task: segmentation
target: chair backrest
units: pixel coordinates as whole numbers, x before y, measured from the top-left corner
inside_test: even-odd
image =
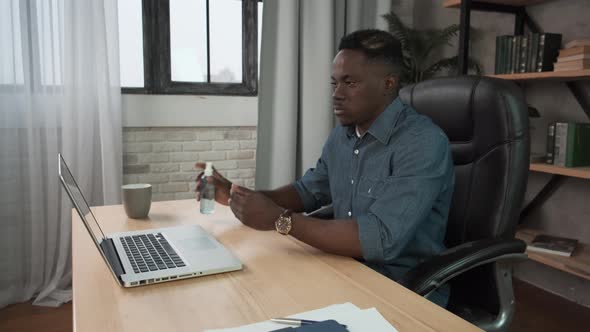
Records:
[[[455,186],[452,205],[449,216],[446,238],[446,246],[452,247],[462,243],[487,238],[513,238],[525,193],[528,176],[529,160],[529,140],[527,107],[520,89],[512,82],[492,78],[472,76],[433,79],[403,88],[400,92],[400,97],[404,103],[411,105],[417,112],[428,116],[447,134],[451,145],[455,168]]]
[[[455,167],[455,186],[445,240],[448,248],[467,242],[490,238],[514,238],[528,178],[530,140],[528,129],[528,113],[521,90],[512,82],[492,78],[463,76],[430,80],[406,87],[399,92],[403,102],[413,106],[417,112],[427,115],[446,133],[450,141]],[[512,312],[514,307],[503,308],[502,303],[513,300],[510,278],[505,277],[510,272],[494,264],[486,264],[450,280],[451,292],[448,309],[472,322],[488,321],[488,317],[502,317],[501,311]],[[498,329],[505,329],[510,320],[499,320]]]

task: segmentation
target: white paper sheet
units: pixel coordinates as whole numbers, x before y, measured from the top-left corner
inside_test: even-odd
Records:
[[[398,332],[375,308],[363,310],[351,303],[345,303],[343,304],[337,304],[315,310],[289,316],[288,317],[322,321],[332,319],[347,326],[347,329],[351,332],[369,331],[376,332]],[[206,332],[266,332],[288,327],[287,325],[276,323],[269,321],[266,321],[238,327],[222,329],[206,330]]]

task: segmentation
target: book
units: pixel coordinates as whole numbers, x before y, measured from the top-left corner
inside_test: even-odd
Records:
[[[520,39],[520,46],[519,55],[517,61],[517,68],[516,72],[521,73],[525,73],[527,70],[527,61],[529,45],[529,36],[523,35]]]
[[[537,62],[536,71],[539,72],[549,71],[553,71],[553,64],[556,60],[561,47],[562,35],[553,33],[544,33],[539,35],[539,43],[537,57]]]
[[[577,70],[590,69],[590,59],[581,59],[583,60],[578,60],[566,62],[556,62],[554,65],[554,71],[560,71]]]
[[[311,323],[306,323],[299,326],[288,327],[280,328],[270,332],[349,332],[345,325],[340,324],[334,320],[325,320],[323,321],[314,321]]]
[[[510,72],[510,59],[509,61],[510,53],[510,49],[512,45],[512,36],[510,35],[505,35],[503,36],[502,37],[502,48],[500,51],[500,55],[502,59],[502,69],[502,74],[509,74]]]
[[[510,71],[511,74],[520,72],[519,71],[520,65],[520,61],[521,43],[522,35],[515,35],[513,38],[513,48]]]
[[[570,257],[577,246],[578,240],[569,238],[559,237],[544,234],[540,234],[535,237],[531,243],[527,246],[527,250],[531,251],[558,255],[561,256]]]
[[[538,52],[539,33],[534,33],[529,36],[529,48],[527,56],[527,60],[526,71],[529,72],[534,72],[536,67],[535,66],[537,61],[536,60],[536,56]]]
[[[554,157],[554,165],[562,167],[580,167],[590,165],[590,123],[557,122],[555,125],[554,148],[553,159]]]
[[[582,53],[573,55],[565,56],[559,56],[557,60],[557,63],[563,63],[577,60],[581,60],[590,59],[590,52],[588,53]]]
[[[506,64],[505,62],[506,69],[505,73],[510,74],[514,73],[513,70],[513,63],[512,65],[513,54],[515,47],[515,36],[509,36],[507,41],[507,45]]]
[[[569,48],[567,48],[559,50],[559,57],[562,57],[574,55],[588,53],[590,53],[590,45],[588,46],[584,46]]]
[[[557,122],[555,123],[554,152],[554,165],[562,167],[565,167],[566,153],[567,147],[568,127],[568,123]]]
[[[501,42],[502,36],[497,36],[496,38],[495,57],[495,67],[494,74],[501,74],[500,65],[501,63],[500,58]]]
[[[566,167],[581,167],[590,165],[590,123],[568,123],[569,127],[574,131],[568,134],[568,147],[566,150]]]
[[[571,41],[565,44],[565,48],[569,48],[581,46],[590,46],[590,38],[586,38],[588,39],[579,39]]]
[[[550,123],[548,126],[547,137],[546,154],[546,158],[545,162],[548,164],[554,164],[554,158],[555,136],[555,123]]]
[[[521,73],[526,73],[527,71],[527,63],[529,56],[530,58],[529,52],[531,41],[531,36],[522,36],[522,37],[520,45],[520,57],[518,65],[518,72]]]
[[[558,166],[565,167],[565,162],[567,145],[568,123],[558,122],[555,123],[554,152],[554,165]]]

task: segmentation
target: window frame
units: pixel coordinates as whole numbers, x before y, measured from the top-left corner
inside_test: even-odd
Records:
[[[256,96],[258,92],[258,0],[242,0],[242,83],[192,82],[176,82],[171,80],[170,41],[170,31],[169,0],[142,0],[143,36],[144,71],[144,87],[121,87],[122,93],[127,94],[177,94],[212,95]],[[210,81],[210,47],[209,24],[209,0],[206,0],[207,16],[207,80]]]

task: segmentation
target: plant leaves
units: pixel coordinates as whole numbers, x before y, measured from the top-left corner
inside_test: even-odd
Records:
[[[407,50],[407,47],[409,38],[409,34],[408,29],[405,25],[394,12],[391,12],[381,16],[388,22],[389,32],[393,35],[399,40],[402,45],[403,49]]]
[[[457,36],[459,32],[459,25],[453,24],[441,30],[437,30],[432,32],[429,37],[427,41],[427,45],[426,56],[434,49],[446,45],[451,46],[452,44],[450,43],[451,39]]]
[[[396,37],[402,45],[403,59],[404,70],[400,78],[402,84],[414,83],[431,78],[446,70],[451,71],[457,69],[458,65],[458,56],[448,58],[440,59],[431,64],[431,56],[432,52],[444,46],[451,45],[451,41],[459,34],[459,25],[455,24],[449,26],[443,29],[423,30],[418,30],[407,27],[395,13],[392,11],[382,16],[387,21],[390,33]],[[474,58],[468,58],[468,70],[474,72],[479,75],[481,72],[480,66]]]
[[[424,71],[423,79],[428,79],[434,77],[438,73],[444,70],[450,71],[458,68],[459,58],[458,56],[454,56],[454,57],[442,59],[433,64]],[[476,75],[481,75],[481,70],[479,65],[475,59],[469,57],[468,62],[468,70],[474,71]]]

